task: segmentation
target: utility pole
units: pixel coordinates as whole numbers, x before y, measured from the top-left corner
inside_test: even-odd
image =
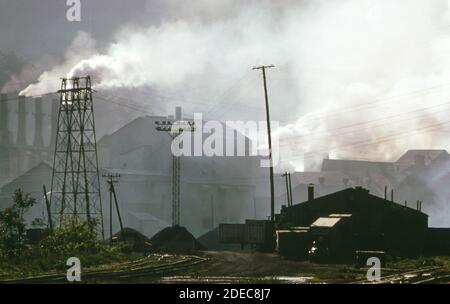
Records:
[[[113,212],[112,201],[114,197],[114,199],[116,210],[118,216],[120,227],[120,228],[122,239],[123,242],[125,239],[123,228],[123,224],[119,208],[116,194],[114,184],[120,182],[117,180],[121,177],[120,176],[119,174],[108,174],[102,176],[108,178],[107,182],[109,186],[110,198],[110,229],[110,239],[112,242],[113,233],[112,224],[113,218],[112,216]]]
[[[283,176],[285,180],[286,190],[287,202],[287,206],[290,207],[291,205],[291,200],[289,184],[289,177],[288,172],[284,172],[286,173],[282,174],[282,178]]]
[[[45,201],[47,214],[50,231],[53,231],[53,225],[51,213],[51,209],[50,204],[47,193],[45,184],[43,186],[44,197]]]
[[[190,132],[195,132],[195,126],[194,122],[190,121],[185,121],[181,120],[181,108],[177,107],[175,121],[156,121],[155,123],[157,131],[165,132],[171,137],[172,141],[174,140],[185,131]],[[180,226],[180,156],[172,155],[172,226]]]
[[[264,65],[260,66],[253,67],[253,70],[262,70],[264,88],[265,100],[266,110],[267,130],[268,134],[269,154],[269,158],[270,164],[269,168],[270,178],[270,187],[271,195],[270,208],[271,212],[270,216],[270,220],[274,222],[275,214],[274,191],[274,175],[273,171],[272,148],[271,133],[270,118],[269,103],[268,96],[266,76],[266,69],[272,68],[276,67],[273,65]]]
[[[210,201],[211,207],[211,227],[212,225],[211,229],[214,229],[215,225],[214,227],[214,216],[215,218],[214,211],[214,197],[215,196],[211,195],[211,203]]]
[[[291,174],[289,171],[288,175],[289,189],[290,202],[290,206],[294,205],[293,204],[292,186],[291,181]]]

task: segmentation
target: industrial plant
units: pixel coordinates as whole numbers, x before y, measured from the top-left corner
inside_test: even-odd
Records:
[[[197,3],[190,8],[178,1],[155,12],[155,1],[138,1],[137,7],[120,4],[111,10],[121,25],[103,32],[96,27],[111,23],[110,16],[84,24],[82,15],[95,9],[100,0],[90,2],[88,11],[66,4],[67,14],[56,21],[73,40],[57,39],[67,50],[47,50],[50,55],[26,48],[10,37],[11,52],[0,43],[0,283],[250,283],[450,283],[450,159],[448,139],[449,84],[442,54],[448,53],[445,33],[450,11],[447,2],[405,4],[412,16],[403,16],[404,7],[381,2],[376,7],[351,0],[338,4],[252,4],[237,4],[230,0],[221,7],[211,3],[212,11]],[[1,3],[0,30],[9,36],[2,22],[17,24],[1,14],[15,8]],[[399,18],[412,27],[424,23],[420,32],[398,25]],[[256,14],[255,24],[248,24],[248,13]],[[408,57],[398,49],[414,49]],[[25,53],[35,65],[16,54]],[[345,24],[348,19],[360,26]],[[434,47],[422,46],[426,40]],[[145,21],[150,14],[155,20]],[[245,6],[245,13],[236,10]]]

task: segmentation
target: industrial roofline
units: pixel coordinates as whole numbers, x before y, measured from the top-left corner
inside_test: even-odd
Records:
[[[306,204],[314,204],[315,201],[328,199],[341,193],[353,191],[352,192],[364,193],[366,195],[381,201],[387,204],[394,206],[394,208],[399,208],[404,210],[408,212],[413,212],[418,213],[427,217],[429,217],[429,215],[421,211],[408,207],[407,207],[402,204],[371,194],[370,194],[368,189],[363,188],[359,186],[355,187],[350,187],[336,192],[315,198],[311,201],[306,201],[299,203],[293,205],[289,207],[286,207],[286,209],[289,209],[298,207],[302,206]]]

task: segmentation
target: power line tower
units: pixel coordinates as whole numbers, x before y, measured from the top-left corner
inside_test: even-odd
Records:
[[[180,156],[172,154],[172,226],[180,226]],[[156,121],[155,123],[157,131],[162,131],[168,133],[172,140],[173,141],[180,135],[184,132],[195,132],[195,126],[194,122],[190,121],[185,121],[181,120],[181,110],[177,106],[177,113],[175,121],[168,120],[164,121]],[[179,145],[176,142],[175,147],[179,149]]]
[[[122,236],[122,241],[124,241],[125,237],[123,228],[123,224],[122,219],[119,208],[117,198],[114,184],[119,182],[120,175],[118,174],[108,174],[102,176],[108,178],[107,182],[109,186],[110,200],[110,208],[109,210],[110,214],[109,221],[110,237],[111,243],[113,240],[113,236],[112,232],[113,230],[112,226],[113,218],[112,213],[113,215],[113,208],[112,201],[114,197],[114,199],[117,215],[119,220],[121,236]]]
[[[93,102],[92,95],[91,80],[88,76],[69,79],[62,79],[61,88],[58,92],[60,96],[56,139],[52,179],[50,199],[52,213],[56,214],[52,219],[59,218],[60,223],[66,218],[71,218],[77,220],[84,220],[97,225],[97,231],[101,231],[101,235],[104,239],[104,232],[98,164]]]

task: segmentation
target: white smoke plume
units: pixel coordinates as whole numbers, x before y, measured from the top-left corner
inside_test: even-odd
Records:
[[[123,26],[108,47],[96,51],[94,42],[87,34],[79,33],[66,55],[66,61],[39,76],[38,82],[27,87],[21,94],[37,95],[57,90],[60,77],[92,75],[97,90],[145,88],[194,103],[205,112],[219,102],[228,104],[228,112],[212,111],[216,118],[223,118],[228,114],[236,119],[244,117],[264,118],[260,74],[251,71],[251,67],[258,64],[274,64],[278,67],[268,72],[273,118],[286,125],[275,132],[280,140],[284,166],[293,166],[301,170],[303,165],[302,152],[330,152],[331,156],[390,160],[395,158],[409,148],[448,148],[449,144],[442,135],[448,107],[439,105],[449,101],[450,77],[449,71],[450,29],[447,1],[400,0],[284,1],[224,1],[166,2],[171,13],[164,22],[146,27],[129,25]],[[251,74],[251,83],[244,82],[235,87],[229,85],[247,74]],[[260,108],[254,113],[249,113],[251,108]],[[151,100],[140,100],[144,105]]]

